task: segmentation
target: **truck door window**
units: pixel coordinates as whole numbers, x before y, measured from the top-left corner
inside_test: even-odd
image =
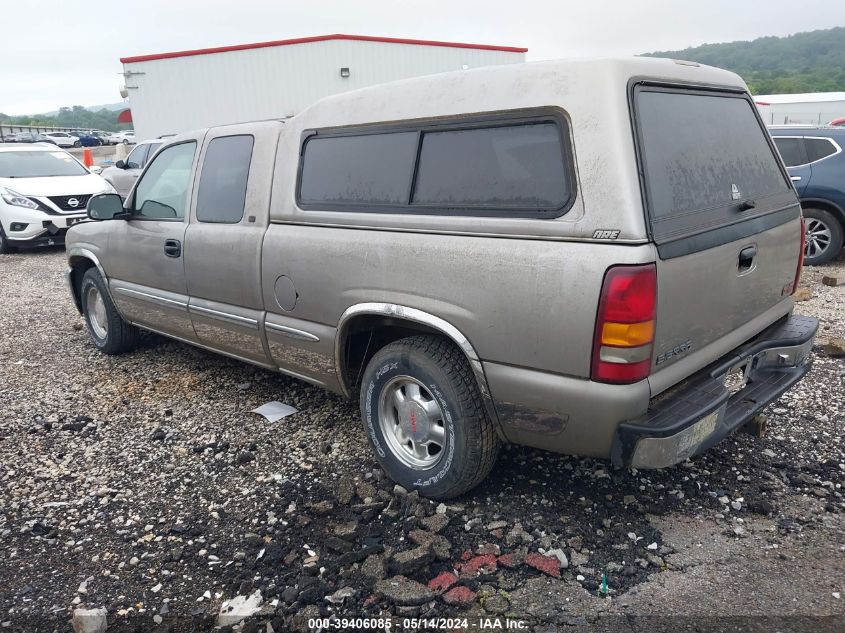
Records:
[[[198,222],[217,223],[239,223],[244,214],[247,184],[254,141],[254,137],[250,135],[217,137],[210,142],[203,161],[197,200],[197,218]]]
[[[136,186],[132,212],[133,218],[144,219],[182,219],[184,215],[192,166],[196,143],[192,141],[168,147],[159,152],[152,160]]]
[[[132,151],[127,158],[125,162],[127,169],[139,169],[143,167],[148,148],[150,146],[142,144],[137,146]]]
[[[145,158],[145,163],[152,159],[152,158],[160,147],[161,147],[162,143],[149,143],[149,149],[147,154]]]

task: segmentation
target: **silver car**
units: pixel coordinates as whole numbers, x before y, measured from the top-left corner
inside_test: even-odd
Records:
[[[491,472],[501,443],[513,442],[565,453],[607,458],[620,467],[666,468],[704,450],[744,425],[755,425],[756,414],[807,373],[817,320],[791,314],[801,266],[803,226],[798,199],[743,81],[733,73],[670,59],[637,59],[519,64],[428,76],[327,97],[290,119],[204,129],[171,138],[151,159],[124,204],[115,194],[97,196],[87,205],[90,219],[68,231],[69,286],[95,346],[108,355],[133,349],[143,328],[359,399],[363,426],[376,458],[394,481],[432,498],[449,498],[473,488]]]
[[[123,199],[127,197],[146,164],[156,152],[163,142],[161,139],[139,142],[130,153],[125,160],[117,160],[115,165],[104,169],[101,174],[114,188]]]

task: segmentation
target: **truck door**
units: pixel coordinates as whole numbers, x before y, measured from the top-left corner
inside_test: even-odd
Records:
[[[112,294],[119,310],[126,319],[143,327],[190,341],[197,339],[188,312],[188,300],[183,256],[189,196],[201,137],[184,137],[157,153],[144,172],[125,206],[131,215],[125,222],[117,222],[109,237],[109,247],[104,250],[104,268],[109,271]]]
[[[270,185],[279,123],[237,125],[209,131],[201,154],[197,186],[186,235],[185,261],[190,315],[200,343],[227,355],[270,366],[262,335],[264,310],[261,288],[261,261],[262,243],[269,216]]]

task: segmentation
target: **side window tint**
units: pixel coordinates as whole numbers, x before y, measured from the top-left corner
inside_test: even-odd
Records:
[[[417,132],[398,132],[356,136],[314,137],[306,141],[301,178],[300,197],[304,203],[332,203],[384,205],[396,204],[405,205],[408,201],[408,192],[416,155]]]
[[[134,148],[125,161],[127,168],[135,169],[139,169],[143,167],[148,149],[149,146],[145,145],[141,145]]]
[[[196,142],[188,142],[165,148],[154,157],[146,171],[136,186],[133,207],[133,216],[142,218],[159,219],[180,219],[184,218],[193,159],[196,146]]]
[[[210,142],[204,158],[197,197],[197,218],[199,222],[220,223],[239,223],[244,213],[247,184],[254,141],[254,137],[250,135],[240,135],[215,138]]]
[[[815,138],[805,137],[804,141],[809,162],[814,162],[820,160],[836,153],[837,149],[831,141],[825,138]]]
[[[150,161],[158,150],[161,147],[162,143],[151,143],[149,147],[148,153],[145,160],[145,163]]]
[[[537,123],[497,127],[424,133],[416,183],[412,203],[417,204],[452,207],[472,207],[554,209],[562,207],[570,196],[558,127],[552,123]]]
[[[806,164],[808,161],[805,153],[803,139],[799,138],[792,138],[774,137],[775,144],[786,166],[789,167]]]

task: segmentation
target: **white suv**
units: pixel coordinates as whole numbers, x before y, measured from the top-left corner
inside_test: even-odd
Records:
[[[12,252],[19,247],[30,247],[64,243],[66,228],[86,218],[86,205],[92,195],[115,192],[112,186],[99,176],[89,172],[82,163],[65,151],[46,145],[0,144],[0,254]]]
[[[81,143],[79,138],[70,134],[63,132],[44,132],[43,135],[47,137],[57,145],[60,147],[80,147]]]

